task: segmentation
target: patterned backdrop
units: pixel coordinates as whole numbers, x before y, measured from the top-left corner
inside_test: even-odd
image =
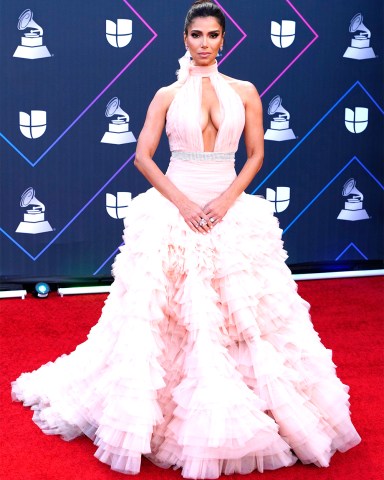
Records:
[[[0,230],[1,280],[44,278],[70,279],[79,278],[98,279],[110,276],[111,264],[122,241],[123,220],[131,199],[150,186],[132,163],[138,137],[149,102],[158,88],[174,81],[178,57],[183,55],[182,29],[190,0],[100,0],[88,1],[5,0],[0,3],[2,46],[0,51],[1,105],[0,145],[1,175]],[[248,193],[263,195],[274,204],[289,255],[288,264],[293,269],[303,268],[307,271],[353,268],[365,269],[379,264],[383,256],[383,55],[383,0],[219,0],[227,18],[226,46],[219,60],[222,73],[254,82],[261,96],[264,109],[265,147],[264,166],[248,189]],[[164,135],[154,159],[165,172],[169,159],[168,142]],[[239,169],[245,159],[245,148],[241,146],[236,156]]]

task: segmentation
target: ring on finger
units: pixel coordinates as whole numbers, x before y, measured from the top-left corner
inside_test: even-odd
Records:
[[[199,221],[198,225],[201,227],[202,227],[206,226],[208,222],[203,218]]]
[[[210,220],[209,221],[212,223],[213,223],[217,220],[213,217],[212,217],[208,219]]]

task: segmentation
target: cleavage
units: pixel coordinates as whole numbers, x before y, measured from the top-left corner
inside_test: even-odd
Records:
[[[221,114],[220,103],[215,90],[208,76],[202,79],[202,93],[201,104],[200,123],[202,132],[204,147],[204,151],[213,151],[214,149],[216,138],[220,127],[221,119]]]

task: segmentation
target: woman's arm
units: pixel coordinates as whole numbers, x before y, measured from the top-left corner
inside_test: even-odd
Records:
[[[211,218],[216,218],[215,224],[221,220],[238,197],[247,187],[260,169],[262,165],[264,157],[264,137],[262,107],[261,101],[256,89],[251,83],[246,82],[242,87],[241,96],[243,99],[245,107],[245,119],[244,136],[247,155],[247,160],[236,178],[228,188],[218,197],[207,204],[204,208],[204,212]]]
[[[134,164],[145,177],[160,193],[174,204],[179,210],[184,219],[190,228],[201,233],[209,231],[208,225],[201,227],[197,225],[203,217],[208,223],[208,217],[198,205],[188,199],[163,173],[153,160],[153,157],[158,146],[165,123],[166,114],[170,104],[175,94],[175,90],[172,86],[160,89],[156,94],[149,107],[144,125],[138,140]]]

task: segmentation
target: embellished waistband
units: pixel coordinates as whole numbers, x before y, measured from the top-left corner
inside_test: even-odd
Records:
[[[171,154],[171,159],[180,160],[190,160],[213,161],[230,161],[235,162],[235,153],[233,152],[228,153],[218,152],[192,152],[176,151],[172,151]]]

